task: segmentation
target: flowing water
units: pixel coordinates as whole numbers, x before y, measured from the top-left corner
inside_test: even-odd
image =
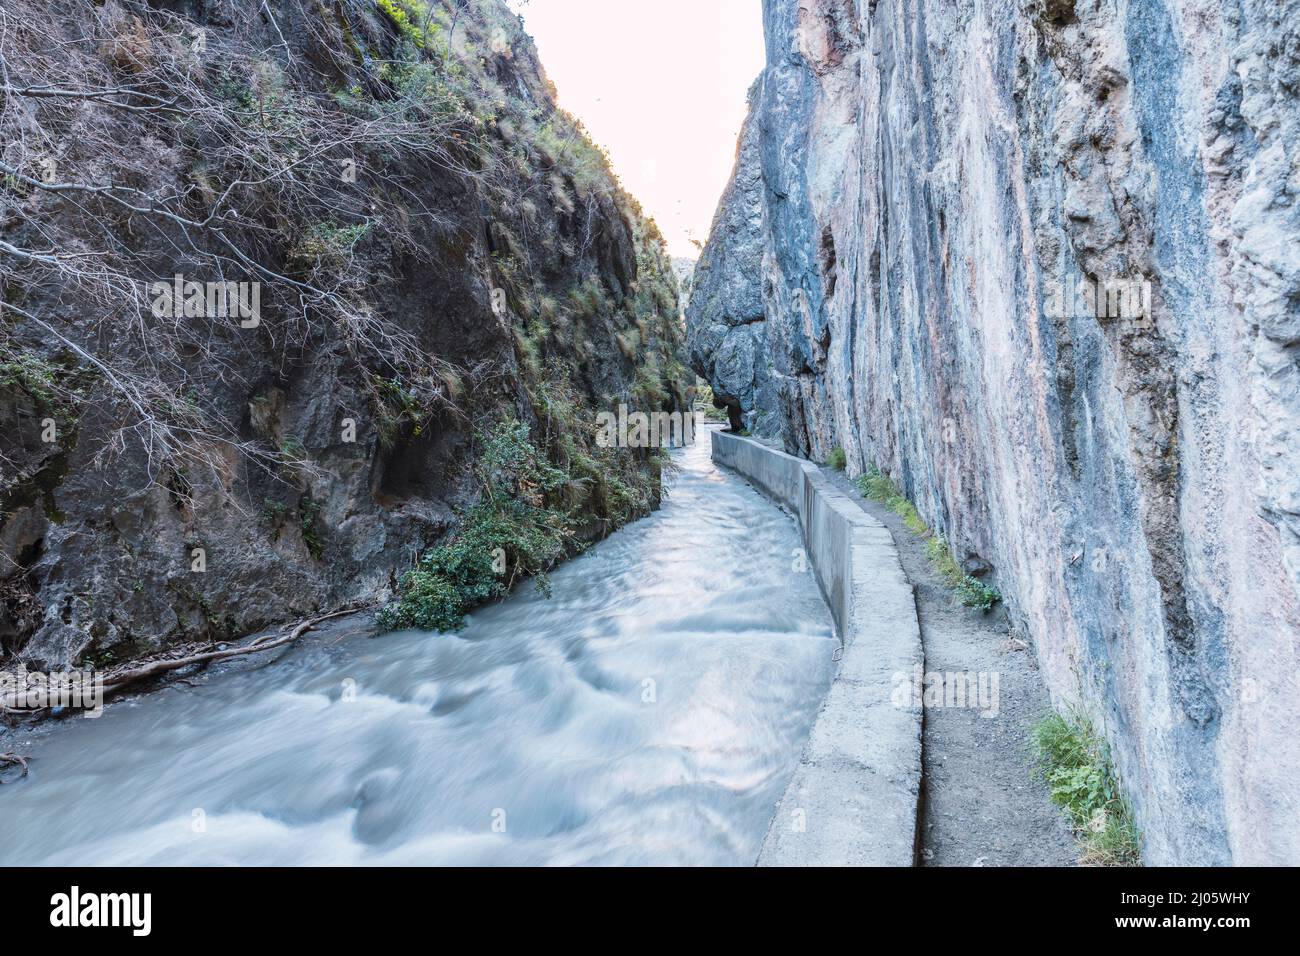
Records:
[[[474,613],[466,630],[455,636],[410,632],[370,637],[356,620],[311,636],[267,662],[248,659],[191,687],[179,685],[110,706],[99,719],[71,718],[36,736],[30,777],[0,787],[0,864],[752,864],[831,676],[835,637],[812,573],[795,571],[798,536],[790,518],[736,477],[713,467],[706,431],[694,447],[674,453],[680,466],[663,507],[554,572],[550,600],[527,585],[509,600]]]

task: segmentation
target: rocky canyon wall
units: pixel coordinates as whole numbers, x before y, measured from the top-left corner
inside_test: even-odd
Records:
[[[1300,1],[1271,0],[764,0],[767,66],[755,86],[735,171],[699,266],[687,319],[692,360],[739,423],[817,461],[842,446],[853,474],[873,464],[891,476],[969,566],[991,567],[1014,627],[1031,642],[1058,708],[1080,707],[1105,733],[1138,819],[1150,864],[1300,863],[1300,448]],[[1074,301],[1077,288],[1125,289],[1150,289],[1150,309]]]
[[[62,669],[78,663],[106,666],[187,642],[235,639],[271,623],[389,596],[420,555],[453,531],[485,487],[477,462],[494,425],[517,420],[568,481],[549,494],[573,522],[575,540],[589,541],[648,511],[658,498],[658,461],[595,448],[597,410],[686,408],[688,382],[673,270],[657,228],[615,181],[603,156],[560,108],[521,20],[498,0],[156,0],[7,0],[0,8],[0,428],[0,664]],[[213,308],[212,287],[231,281],[258,297],[255,315]],[[171,294],[176,280],[200,288],[198,296]]]

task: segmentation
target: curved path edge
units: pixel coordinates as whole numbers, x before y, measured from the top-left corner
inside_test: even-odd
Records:
[[[798,520],[810,563],[829,606],[843,646],[842,657],[793,777],[771,820],[757,863],[761,866],[910,866],[916,863],[922,766],[922,710],[909,699],[901,707],[891,700],[900,673],[910,682],[916,668],[925,664],[914,594],[888,528],[828,482],[816,466],[755,441],[713,429],[712,460],[735,471],[790,510]]]

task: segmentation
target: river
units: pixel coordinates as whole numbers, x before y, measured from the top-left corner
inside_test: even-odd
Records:
[[[709,430],[693,447],[674,452],[678,466],[662,508],[553,572],[549,600],[528,583],[504,602],[478,610],[460,635],[406,632],[373,637],[356,620],[307,636],[289,650],[108,706],[99,719],[69,718],[36,734],[30,777],[0,787],[0,864],[514,865],[567,864],[751,865],[829,684],[837,640],[813,576],[798,559],[799,538],[790,516],[709,459]]]

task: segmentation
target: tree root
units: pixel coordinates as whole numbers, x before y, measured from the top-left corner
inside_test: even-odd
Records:
[[[267,635],[245,646],[211,650],[172,659],[156,660],[142,666],[133,667],[125,666],[111,670],[106,674],[103,692],[105,697],[143,679],[190,666],[278,648],[288,645],[326,620],[358,612],[361,607],[350,607],[297,623],[288,634],[278,637]]]
[[[19,779],[26,777],[28,774],[28,760],[22,756],[15,753],[5,753],[0,755],[0,767],[16,765],[21,767],[21,773]],[[0,786],[6,782],[2,779],[0,779]]]

